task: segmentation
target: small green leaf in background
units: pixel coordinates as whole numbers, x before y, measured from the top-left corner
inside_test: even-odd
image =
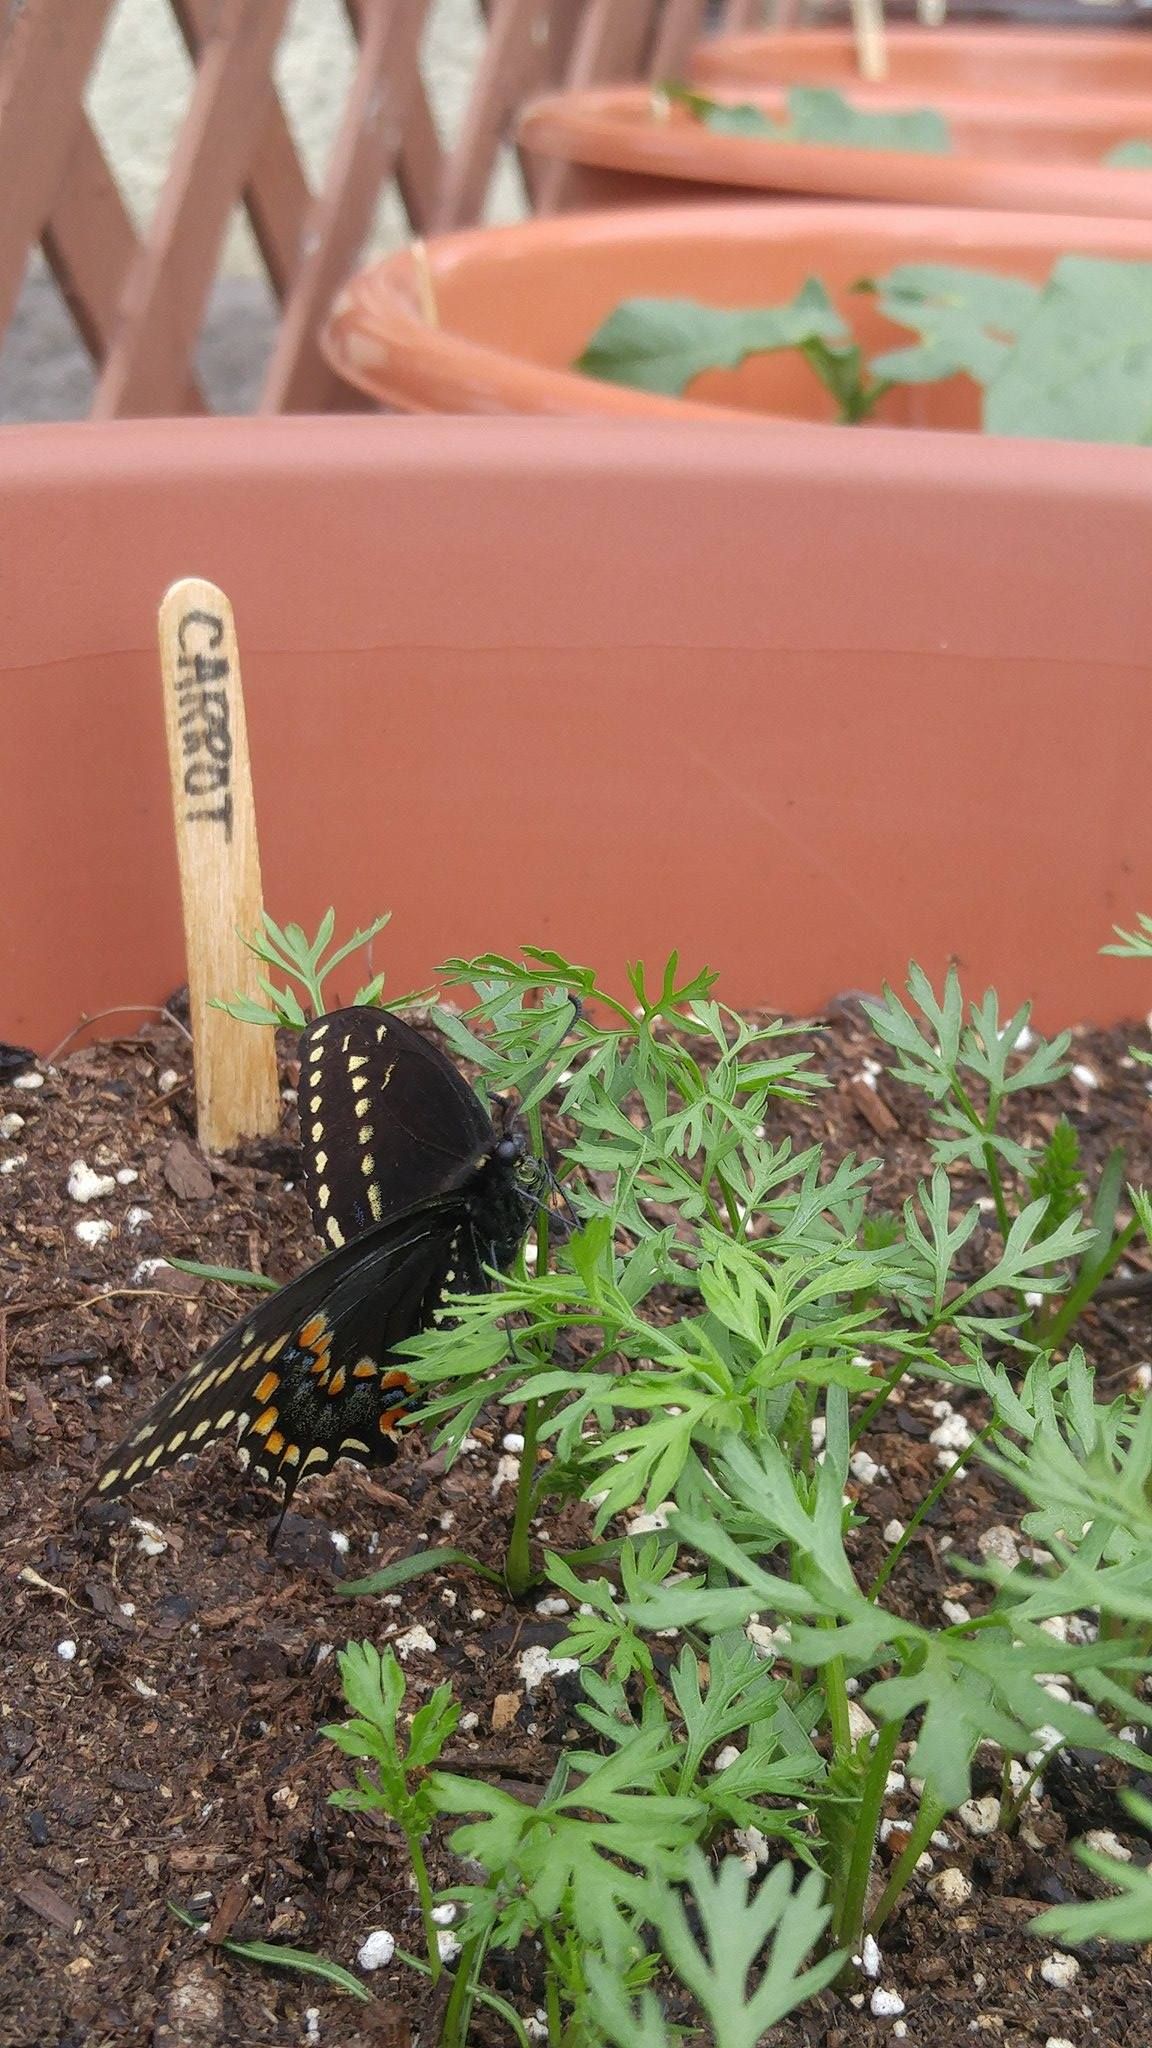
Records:
[[[873,374],[897,382],[928,382],[964,371],[985,384],[999,368],[1011,344],[1033,312],[1039,296],[1038,288],[1020,279],[962,266],[934,264],[901,264],[866,288],[876,291],[879,310],[892,321],[920,332],[920,344],[887,352],[871,361]]]
[[[1134,169],[1152,169],[1152,141],[1140,139],[1133,139],[1119,144],[1107,153],[1103,160],[1104,166]]]
[[[790,139],[787,125],[773,120],[754,104],[746,102],[722,102],[675,84],[667,84],[660,89],[657,99],[681,105],[701,124],[714,132],[765,139],[782,140]]]
[[[951,136],[945,119],[931,108],[914,108],[896,113],[856,109],[836,91],[825,88],[795,87],[788,92],[789,126],[792,138],[803,143],[943,155],[951,151]]]
[[[240,1959],[297,1971],[318,1977],[367,2004],[373,2002],[373,1994],[343,1966],[320,1955],[281,1944],[258,1941],[251,1942],[223,1939],[214,1945]],[[169,1911],[186,1926],[198,1932],[204,1932],[209,1922],[197,1918],[186,1909],[169,1900]]]
[[[1152,439],[1152,263],[1115,261],[1067,255],[1059,259],[1013,349],[1004,358],[985,392],[984,427],[992,433],[1140,444]]]
[[[736,368],[751,354],[796,346],[815,337],[835,341],[849,339],[848,331],[820,282],[809,278],[791,303],[766,308],[716,308],[685,298],[639,298],[623,301],[598,328],[574,367],[590,377],[677,397],[698,374],[713,368]]]
[[[723,103],[674,85],[663,88],[665,98],[686,107],[696,120],[714,132],[774,141],[841,147],[900,150],[917,153],[948,154],[952,145],[947,122],[931,108],[915,108],[893,113],[858,109],[834,89],[796,86],[787,93],[787,120],[777,122],[752,103]]]

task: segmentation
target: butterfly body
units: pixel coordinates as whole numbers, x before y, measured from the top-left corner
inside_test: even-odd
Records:
[[[108,1500],[223,1434],[235,1434],[259,1476],[281,1480],[288,1500],[302,1479],[344,1456],[368,1465],[387,1464],[397,1455],[399,1424],[419,1398],[395,1350],[443,1318],[446,1294],[485,1292],[490,1268],[511,1263],[536,1203],[537,1168],[516,1136],[497,1132],[482,1105],[444,1054],[399,1019],[377,1010],[352,1009],[322,1017],[302,1035],[299,1099],[306,1182],[314,1223],[329,1252],[233,1326],[165,1395],[103,1465],[92,1494]]]

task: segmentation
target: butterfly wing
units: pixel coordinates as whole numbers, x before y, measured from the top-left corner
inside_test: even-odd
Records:
[[[338,1247],[400,1211],[455,1187],[491,1152],[495,1137],[490,1117],[452,1062],[437,1046],[393,1014],[376,1008],[351,1007],[319,1017],[300,1037],[299,1107],[306,1186],[315,1229],[326,1245]]]
[[[414,1401],[412,1383],[393,1358],[394,1348],[435,1321],[445,1291],[482,1292],[487,1286],[469,1204],[462,1196],[430,1201],[372,1228],[318,1262],[228,1329],[203,1358],[169,1390],[104,1464],[89,1497],[115,1499],[141,1480],[232,1432],[260,1475],[283,1480],[288,1500],[302,1478],[344,1456],[369,1465],[389,1463],[399,1447],[395,1426]]]

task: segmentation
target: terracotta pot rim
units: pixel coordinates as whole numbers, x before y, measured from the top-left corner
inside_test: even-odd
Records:
[[[935,49],[1006,56],[1075,58],[1078,54],[1097,56],[1103,46],[1124,56],[1149,55],[1149,34],[1144,28],[1118,27],[1102,22],[1094,25],[1046,27],[1039,24],[945,24],[930,29],[911,23],[885,24],[885,41],[892,55],[922,49],[929,38]],[[762,53],[770,33],[774,43],[812,51],[814,61],[821,53],[854,48],[849,26],[826,24],[800,28],[726,35],[699,43],[688,65],[689,77],[736,87],[753,82],[749,72],[739,68]],[[1128,89],[1117,86],[1114,96],[1128,98]],[[727,63],[736,67],[726,74],[723,68]]]
[[[908,201],[939,206],[985,205],[999,209],[1138,218],[1152,217],[1152,183],[1146,174],[1116,166],[1024,160],[972,153],[940,154],[782,142],[768,144],[758,138],[719,133],[687,118],[638,120],[652,96],[645,87],[625,86],[546,96],[527,105],[516,130],[520,145],[537,157],[647,177],[757,191],[774,191],[895,204]],[[1069,116],[1066,96],[1051,95],[1029,101],[1025,126],[1048,118],[1074,128],[1116,127],[1116,102],[1093,95],[1079,122]],[[1015,100],[985,101],[989,128],[1014,126]],[[1143,117],[1152,128],[1152,98],[1127,101]],[[748,88],[743,98],[777,102],[778,91]],[[888,106],[910,97],[885,94]],[[725,92],[740,98],[738,87]]]
[[[553,369],[427,322],[420,288],[480,256],[505,264],[568,241],[588,250],[655,235],[670,242],[698,234],[703,220],[717,233],[745,236],[759,250],[798,231],[844,245],[856,234],[892,233],[895,261],[902,230],[922,239],[929,224],[946,251],[962,261],[966,240],[988,261],[990,244],[1016,247],[1023,238],[1059,254],[1128,245],[1134,255],[1152,259],[1152,222],[1044,214],[869,204],[734,200],[538,217],[503,227],[458,230],[383,259],[353,276],[334,305],[320,336],[324,354],[337,373],[370,396],[415,411],[459,411],[461,387],[467,386],[470,413],[521,410],[591,419],[604,416],[738,423],[743,431],[842,439],[842,426],[655,394],[587,379],[571,369]],[[921,447],[963,439],[1003,445],[1003,437],[959,435],[954,429],[870,426],[864,438],[910,440]],[[1065,450],[1078,444],[1054,441],[1047,446]]]

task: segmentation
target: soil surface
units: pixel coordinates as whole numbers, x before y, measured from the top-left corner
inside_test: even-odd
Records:
[[[51,1069],[0,1070],[0,2048],[213,2048],[225,2043],[408,2044],[437,2038],[425,1986],[397,1965],[375,1973],[368,2007],[316,1980],[236,1960],[177,1923],[168,1899],[212,1920],[212,1934],[313,1949],[352,1968],[369,1932],[387,1927],[405,1948],[421,1945],[415,1898],[395,1831],[327,1804],[345,1762],[317,1730],[342,1714],[334,1650],[350,1637],[396,1638],[421,1625],[405,1663],[414,1699],[449,1679],[466,1715],[445,1763],[521,1789],[545,1783],[573,1718],[574,1681],[546,1679],[530,1692],[519,1667],[524,1649],[560,1639],[565,1620],[509,1601],[460,1568],[432,1574],[384,1601],[342,1597],[340,1583],[426,1544],[451,1543],[498,1564],[513,1504],[497,1468],[515,1412],[489,1416],[453,1470],[415,1433],[395,1466],[374,1476],[347,1462],[304,1488],[269,1555],[276,1500],[246,1480],[226,1446],[82,1517],[76,1509],[102,1455],[252,1298],[151,1263],[169,1254],[288,1277],[317,1254],[298,1177],[290,1058],[283,1140],[235,1163],[205,1162],[194,1144],[188,1043],[162,1021],[138,1037],[62,1056]],[[1024,1835],[981,1839],[950,1819],[931,1852],[936,1871],[953,1866],[972,1880],[971,1898],[952,1912],[933,1902],[924,1872],[883,1934],[881,1975],[849,2000],[830,1992],[772,2032],[777,2048],[869,2048],[898,2039],[922,2048],[987,2040],[1011,2048],[1147,2048],[1152,2039],[1152,1978],[1145,1953],[1083,1949],[1070,1982],[1027,1924],[1041,1907],[1096,1890],[1070,1849],[1091,1828],[1113,1828],[1143,1862],[1150,1851],[1116,1802],[1113,1766],[1053,1769]],[[926,1105],[871,1064],[885,1058],[851,999],[832,1006],[817,1060],[834,1085],[809,1106],[774,1112],[770,1132],[884,1160],[881,1199],[895,1208],[927,1168]],[[1147,1029],[1077,1035],[1077,1073],[1054,1091],[1015,1099],[1016,1130],[1046,1133],[1063,1108],[1095,1165],[1122,1142],[1131,1180],[1152,1182],[1152,1117],[1143,1069],[1127,1053]],[[892,1582],[891,1598],[927,1622],[969,1589],[946,1559],[1019,1511],[978,1467],[948,1494]],[[906,1518],[938,1473],[931,1391],[886,1414],[867,1446],[880,1471],[859,1493],[861,1561],[883,1555],[885,1525]],[[1098,1304],[1077,1331],[1107,1388],[1121,1389],[1152,1354],[1152,1294]],[[539,2003],[528,1957],[505,1962],[501,1987],[525,2016]],[[113,1187],[83,1204],[67,1188],[78,1160]],[[460,1865],[434,1841],[433,1881],[459,1882]],[[580,1538],[578,1507],[548,1522],[552,1540]],[[897,1994],[903,2013],[872,2014],[875,1988]],[[900,1795],[891,1801],[888,1855],[900,1847]]]

